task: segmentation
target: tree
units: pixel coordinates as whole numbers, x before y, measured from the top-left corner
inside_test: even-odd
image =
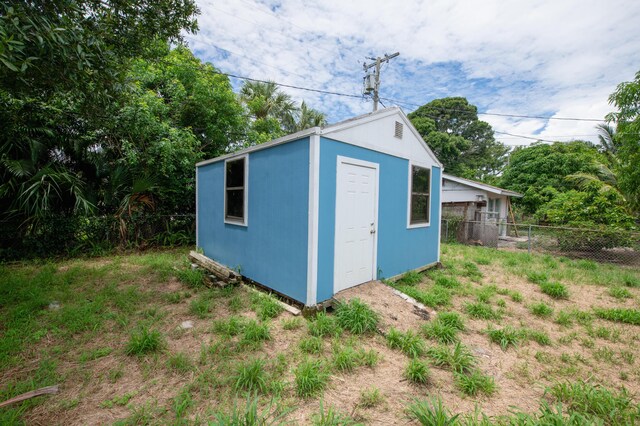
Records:
[[[304,130],[310,128],[323,126],[327,124],[327,120],[325,114],[312,108],[309,108],[304,101],[301,104],[297,119],[293,126],[288,130],[291,132],[295,132]]]
[[[607,120],[616,124],[616,139],[617,143],[616,150],[618,165],[619,184],[631,207],[636,213],[640,211],[640,167],[637,167],[640,163],[640,71],[637,71],[634,81],[621,83],[609,98],[609,102],[618,110],[607,115]]]
[[[80,211],[89,212],[95,208],[101,182],[100,164],[104,149],[109,146],[106,128],[121,99],[129,93],[126,78],[132,59],[155,54],[149,46],[157,42],[180,42],[182,30],[195,31],[197,9],[193,0],[104,0],[67,0],[63,2],[0,2],[0,121],[4,124],[0,136],[0,212],[5,218],[9,214],[20,223],[32,223],[50,214],[69,214]]]
[[[501,185],[524,194],[523,199],[514,201],[522,206],[526,213],[535,213],[540,207],[548,202],[559,193],[568,191],[574,188],[574,183],[565,178],[570,175],[587,174],[598,176],[602,174],[602,165],[608,165],[607,157],[598,151],[596,147],[587,142],[575,141],[566,143],[558,142],[552,144],[536,143],[529,146],[516,148],[509,156],[509,162],[501,178]]]
[[[477,108],[462,97],[454,97],[434,100],[420,107],[408,115],[413,124],[443,164],[446,171],[452,174],[473,179],[486,180],[498,175],[504,167],[508,148],[495,140],[492,128],[489,124],[478,119]]]
[[[261,143],[282,136],[290,129],[295,126],[295,117],[298,112],[298,108],[292,99],[291,96],[280,90],[275,82],[246,81],[240,91],[240,98],[246,107],[248,112],[252,119],[252,127],[246,144],[250,144]]]

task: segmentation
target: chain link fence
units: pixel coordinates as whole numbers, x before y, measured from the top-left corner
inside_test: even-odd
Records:
[[[93,255],[102,255],[114,249],[143,248],[158,246],[166,247],[195,244],[195,214],[150,214],[146,213],[123,217],[114,215],[90,216],[51,216],[29,226],[19,223],[7,221],[0,221],[0,261],[36,258],[46,258],[62,256]]]
[[[612,228],[598,228],[594,229],[548,226],[528,224],[516,224],[493,221],[465,221],[460,218],[442,219],[442,242],[457,242],[465,244],[483,246],[501,249],[545,253],[576,258],[634,266],[640,266],[640,233]]]

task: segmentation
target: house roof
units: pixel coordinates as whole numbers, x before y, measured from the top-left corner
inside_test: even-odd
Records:
[[[265,143],[249,147],[242,150],[203,161],[196,164],[196,167],[202,166],[249,153],[265,149],[313,135],[325,135],[348,128],[368,123],[368,122],[391,115],[399,113],[406,125],[422,144],[431,158],[442,168],[442,165],[433,152],[426,143],[401,108],[397,107],[391,107],[354,117],[337,123],[321,127],[314,127],[298,132],[281,137]]]
[[[501,188],[483,183],[468,179],[458,177],[448,174],[443,173],[442,178],[464,185],[483,190],[495,194],[521,198],[523,195],[517,192]]]

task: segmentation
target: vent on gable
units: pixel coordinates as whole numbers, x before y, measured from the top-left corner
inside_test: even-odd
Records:
[[[403,135],[403,124],[397,121],[395,123],[395,132],[394,136],[397,138],[402,139]]]

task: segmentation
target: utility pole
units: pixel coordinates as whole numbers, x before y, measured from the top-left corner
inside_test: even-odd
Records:
[[[388,62],[399,55],[399,51],[390,55],[387,54],[383,57],[374,58],[370,57],[366,58],[375,61],[369,64],[365,63],[363,64],[363,68],[366,74],[364,78],[364,94],[368,95],[373,93],[373,112],[377,111],[379,100],[380,76],[381,63]],[[374,68],[373,75],[368,71],[372,68]]]

